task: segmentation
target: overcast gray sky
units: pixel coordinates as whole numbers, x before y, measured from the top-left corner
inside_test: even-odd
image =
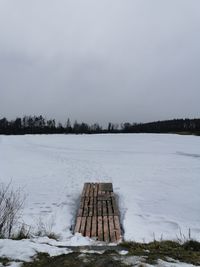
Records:
[[[181,117],[200,117],[200,0],[89,0],[0,0],[0,117],[6,116],[11,119],[28,114],[42,114],[48,117],[63,121],[69,117],[73,120],[83,121],[91,123],[98,121],[103,125],[109,121],[117,122],[128,121],[133,122],[148,121]]]

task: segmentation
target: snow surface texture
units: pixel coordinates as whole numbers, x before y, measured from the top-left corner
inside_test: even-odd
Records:
[[[64,254],[67,254],[71,252],[69,249],[65,248],[60,248],[46,244],[43,244],[39,242],[36,241],[38,240],[28,240],[30,239],[24,240],[18,240],[0,239],[0,257],[4,258],[5,257],[9,259],[20,261],[31,261],[31,258],[37,254],[37,252],[46,253],[47,253],[51,256],[56,256]]]
[[[187,239],[190,227],[191,237],[200,240],[200,196],[199,192],[200,184],[200,138],[193,136],[146,134],[117,134],[115,135],[36,135],[14,136],[0,136],[0,182],[8,183],[11,179],[14,188],[21,187],[27,196],[22,220],[35,229],[40,219],[49,230],[59,235],[67,245],[87,245],[90,241],[86,238],[81,238],[72,234],[71,227],[74,223],[76,211],[84,182],[113,182],[114,192],[118,195],[125,240],[143,241],[147,242],[156,239],[175,239],[180,236],[180,230]]]

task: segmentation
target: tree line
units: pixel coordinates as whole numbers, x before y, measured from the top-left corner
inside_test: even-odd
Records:
[[[189,133],[200,134],[200,119],[178,119],[159,121],[152,122],[146,123],[131,123],[127,122],[119,124],[109,122],[107,127],[103,127],[97,123],[92,124],[90,125],[84,122],[80,123],[76,121],[72,123],[68,117],[65,123],[56,122],[55,119],[46,119],[41,115],[39,116],[25,116],[22,118],[19,117],[14,120],[9,120],[5,117],[0,120],[0,134],[12,135],[29,134],[89,134],[112,133]]]

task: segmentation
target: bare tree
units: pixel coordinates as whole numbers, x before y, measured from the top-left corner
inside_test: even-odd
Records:
[[[20,211],[22,210],[24,202],[24,197],[23,197],[20,189],[14,190],[11,187],[11,183],[7,184],[9,185],[0,184],[0,237],[3,238],[10,238],[12,235],[14,228],[17,224],[20,217]]]

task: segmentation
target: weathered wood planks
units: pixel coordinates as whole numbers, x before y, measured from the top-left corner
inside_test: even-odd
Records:
[[[76,222],[74,230],[75,233],[78,232],[82,234],[83,236],[87,236],[92,238],[96,238],[96,240],[107,242],[118,242],[121,238],[121,232],[119,216],[119,212],[114,195],[112,183],[85,183],[83,189],[80,202],[79,208],[77,214]]]

